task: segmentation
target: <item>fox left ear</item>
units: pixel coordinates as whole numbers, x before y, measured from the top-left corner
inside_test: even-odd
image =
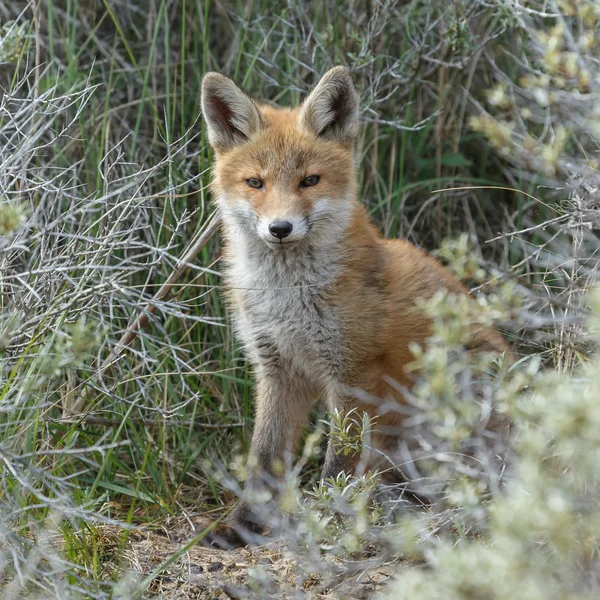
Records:
[[[354,141],[358,133],[359,123],[359,98],[348,70],[344,67],[335,67],[325,74],[303,104],[300,113],[299,118],[302,128],[318,136],[329,140],[347,143]]]
[[[258,131],[262,125],[260,113],[256,104],[229,79],[217,73],[211,72],[204,76],[202,83],[201,101],[202,109],[207,125],[208,136],[210,144],[217,150],[225,151],[248,141],[252,135]]]

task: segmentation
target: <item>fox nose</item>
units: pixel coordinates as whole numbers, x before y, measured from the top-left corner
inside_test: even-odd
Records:
[[[292,223],[285,221],[278,221],[272,222],[269,226],[269,231],[275,238],[282,239],[290,235],[292,231],[293,227]]]

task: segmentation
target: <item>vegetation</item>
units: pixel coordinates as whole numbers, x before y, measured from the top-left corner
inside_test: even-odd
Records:
[[[594,355],[600,307],[595,295],[600,215],[600,3],[596,0],[519,1],[515,0],[385,0],[252,2],[196,0],[17,0],[0,4],[0,537],[0,590],[5,598],[273,597],[484,598],[590,598],[598,596],[600,429],[598,365]],[[402,237],[437,254],[474,290],[476,305],[441,295],[426,306],[437,324],[431,349],[414,349],[423,377],[408,403],[410,435],[420,443],[408,450],[407,474],[437,494],[434,507],[422,508],[401,489],[366,473],[317,484],[325,414],[314,413],[318,433],[308,436],[298,463],[288,467],[280,498],[261,498],[282,534],[282,545],[229,554],[199,546],[214,520],[225,516],[239,494],[252,419],[253,379],[229,328],[220,292],[218,235],[207,240],[189,265],[181,260],[213,226],[209,190],[211,156],[199,113],[201,75],[211,69],[228,74],[253,96],[296,105],[327,68],[347,64],[362,95],[363,128],[357,152],[362,198],[387,237]],[[493,322],[504,330],[518,357],[517,363],[488,358],[474,362],[462,345],[469,327]],[[331,416],[332,431],[352,452],[368,448],[370,423],[361,416]],[[142,314],[146,322],[126,349],[118,342]],[[171,294],[154,297],[166,281]]]

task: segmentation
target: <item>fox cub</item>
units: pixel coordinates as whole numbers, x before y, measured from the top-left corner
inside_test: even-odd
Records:
[[[247,96],[229,79],[217,73],[208,73],[202,81],[202,107],[210,143],[215,152],[212,188],[222,223],[227,297],[236,330],[255,369],[257,387],[255,424],[251,444],[252,463],[256,466],[246,486],[260,486],[260,473],[272,473],[273,465],[293,451],[317,399],[324,397],[330,411],[366,411],[387,431],[401,423],[402,411],[389,410],[390,397],[402,404],[401,388],[410,389],[414,379],[404,369],[414,359],[408,347],[413,342],[424,346],[430,334],[430,321],[416,306],[417,299],[428,299],[442,288],[454,293],[468,293],[465,287],[436,260],[402,239],[385,240],[371,223],[363,205],[358,200],[354,145],[359,129],[359,99],[347,69],[338,66],[326,73],[301,106],[292,108],[261,105]],[[323,479],[353,470],[359,457],[340,453],[330,439],[322,473]],[[489,330],[474,333],[473,348],[501,352],[508,349],[499,333]],[[231,514],[231,525],[256,528],[249,508],[242,501]],[[375,447],[388,448],[392,439],[373,431],[371,442]],[[379,411],[379,400],[389,408]]]

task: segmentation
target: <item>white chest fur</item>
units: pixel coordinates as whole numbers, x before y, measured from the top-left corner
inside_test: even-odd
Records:
[[[342,356],[338,310],[332,304],[330,291],[340,269],[330,249],[320,249],[301,245],[288,249],[270,249],[261,240],[250,241],[244,235],[228,236],[229,248],[227,254],[227,282],[234,295],[234,319],[236,328],[253,362],[262,367],[285,368],[311,378],[316,383],[325,385],[341,371]]]

